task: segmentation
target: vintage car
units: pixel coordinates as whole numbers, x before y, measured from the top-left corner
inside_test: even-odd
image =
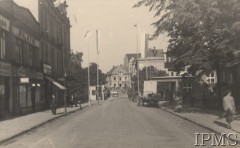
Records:
[[[112,91],[111,94],[112,97],[118,97],[119,96],[118,91]]]

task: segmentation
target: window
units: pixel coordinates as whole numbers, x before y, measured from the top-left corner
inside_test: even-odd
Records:
[[[121,77],[119,77],[119,81],[121,81]]]
[[[215,74],[213,73],[209,73],[211,74],[208,74],[206,79],[208,84],[216,83],[215,82]]]
[[[6,53],[5,40],[5,34],[3,31],[0,35],[0,59],[5,59],[6,57]]]
[[[127,80],[127,77],[125,77],[125,80]]]
[[[29,62],[29,66],[32,67],[33,67],[33,59],[36,58],[32,56],[34,56],[34,50],[33,52],[34,48],[32,45],[29,45],[29,60],[28,58]]]
[[[15,53],[16,57],[15,55],[16,60],[16,64],[17,63],[21,65],[23,64],[23,42],[21,40],[17,39],[16,40]]]
[[[185,92],[190,92],[192,89],[192,84],[189,83],[185,83],[183,89]]]
[[[116,80],[116,77],[114,77],[114,80]]]

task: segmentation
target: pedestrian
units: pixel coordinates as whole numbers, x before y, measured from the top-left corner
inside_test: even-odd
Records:
[[[55,116],[56,112],[56,105],[57,107],[56,102],[56,98],[54,94],[52,94],[51,106],[52,114],[54,114]]]
[[[175,100],[176,104],[175,109],[176,112],[182,112],[182,95],[181,97],[180,92],[177,92],[176,95]]]
[[[234,97],[233,99],[232,94],[230,88],[227,88],[225,94],[224,98],[223,96],[223,101],[224,115],[226,119],[227,125],[228,123],[227,128],[231,129],[229,128],[231,128],[231,123],[233,120],[233,114],[235,114],[235,108]]]
[[[142,106],[142,100],[143,94],[140,90],[137,97],[138,101],[137,106]]]

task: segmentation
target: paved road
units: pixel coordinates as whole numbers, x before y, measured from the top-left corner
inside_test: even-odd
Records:
[[[99,105],[95,105],[89,108],[74,113],[56,120],[47,124],[8,143],[7,143],[2,147],[11,148],[77,148],[193,148],[195,140],[194,133],[197,132],[209,132],[209,131],[164,111],[156,108],[137,107],[135,103],[131,102],[125,97],[120,97],[118,98],[111,98],[107,101]]]

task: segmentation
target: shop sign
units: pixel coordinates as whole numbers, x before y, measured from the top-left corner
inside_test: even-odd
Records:
[[[1,15],[0,16],[0,28],[5,29],[3,30],[9,31],[9,24],[10,24],[9,20],[4,17]]]
[[[7,63],[1,62],[0,63],[0,75],[6,76],[10,76],[11,74],[11,65]]]
[[[20,83],[29,83],[29,78],[20,78]]]
[[[34,46],[38,47],[39,49],[40,47],[40,42],[30,35],[19,29],[13,26],[12,28],[13,34],[27,42]]]
[[[52,67],[50,65],[44,64],[43,65],[43,70],[44,74],[46,74],[51,75],[52,73]]]

